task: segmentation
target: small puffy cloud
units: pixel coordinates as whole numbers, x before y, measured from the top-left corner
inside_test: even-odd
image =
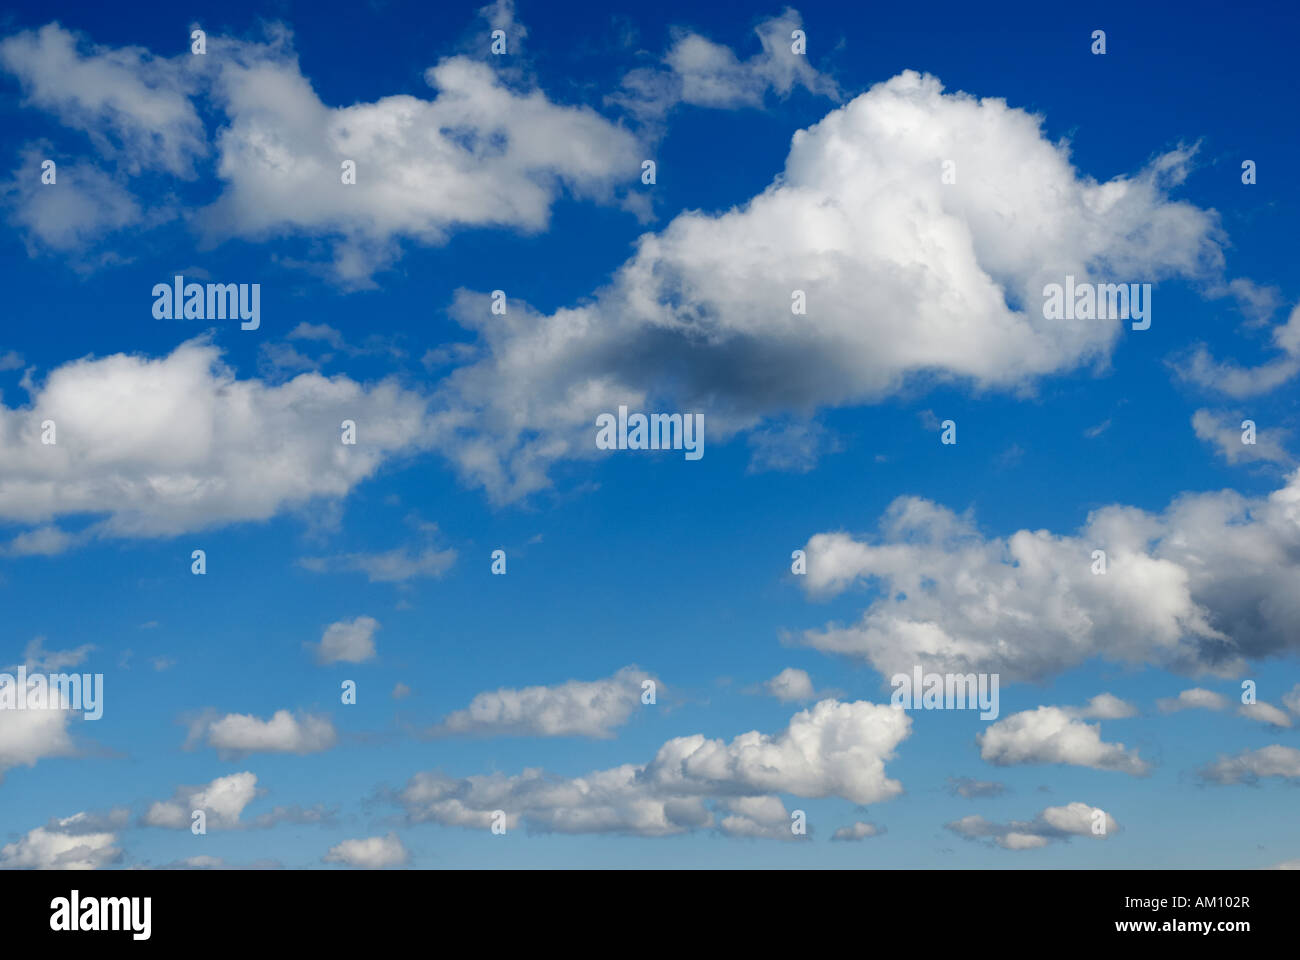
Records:
[[[1298,683],[1286,694],[1282,698],[1283,704],[1293,713],[1300,715],[1300,683]]]
[[[49,826],[34,828],[15,842],[0,847],[0,869],[52,869],[89,870],[110,866],[122,857],[115,832],[88,829],[90,822],[88,813],[79,813],[71,817],[52,822]]]
[[[754,731],[727,742],[696,735],[668,740],[645,770],[645,778],[659,789],[687,794],[725,792],[773,793],[785,792],[807,797],[840,796],[860,804],[880,802],[902,793],[902,785],[886,776],[884,766],[898,744],[910,733],[911,720],[904,711],[864,701],[848,703],[826,699],[792,717],[788,729],[775,737]]]
[[[494,30],[500,30],[505,33],[507,41],[507,49],[513,56],[518,56],[522,42],[528,35],[528,28],[516,19],[514,0],[493,0],[493,2],[478,9],[478,15]]]
[[[719,817],[717,828],[726,835],[733,837],[790,841],[805,840],[809,838],[808,834],[795,834],[792,829],[791,814],[779,798],[774,796],[751,796],[723,799],[717,803]]]
[[[1180,692],[1176,698],[1162,698],[1157,700],[1157,708],[1163,713],[1170,713],[1188,709],[1204,709],[1218,711],[1226,709],[1229,704],[1228,699],[1215,692],[1202,688],[1191,688]]]
[[[200,736],[205,737],[208,745],[219,751],[222,755],[236,758],[251,753],[281,753],[308,754],[328,750],[337,743],[337,735],[331,720],[325,715],[296,714],[282,708],[266,721],[251,715],[231,714],[204,721]]]
[[[1217,760],[1202,767],[1197,773],[1204,782],[1218,784],[1255,783],[1262,778],[1276,778],[1294,780],[1300,778],[1300,749],[1279,745],[1272,745],[1256,750],[1250,750],[1234,755],[1221,755]]]
[[[810,676],[806,671],[796,668],[786,668],[762,685],[765,692],[783,702],[813,699],[816,694]]]
[[[391,832],[385,836],[379,836],[346,840],[332,847],[322,858],[325,863],[341,863],[347,866],[363,869],[379,869],[401,865],[407,862],[408,856],[407,850],[396,833]]]
[[[154,802],[140,820],[143,825],[172,829],[190,829],[192,822],[192,813],[197,810],[205,811],[207,829],[237,829],[242,826],[240,817],[244,809],[258,794],[256,775],[247,771],[216,778],[204,787],[179,787],[171,800]]]
[[[1045,808],[1032,821],[1014,821],[1004,824],[995,823],[977,815],[971,815],[944,825],[947,829],[966,839],[991,842],[1007,850],[1027,850],[1041,848],[1054,841],[1063,841],[1075,836],[1092,836],[1103,838],[1118,829],[1118,823],[1107,812],[1080,802],[1073,802],[1065,806]],[[1097,831],[1093,824],[1104,824],[1102,831]]]
[[[62,709],[0,709],[0,783],[6,771],[17,766],[33,766],[43,758],[76,755],[77,750],[68,731],[68,724],[74,712]]]
[[[1203,709],[1215,711],[1224,711],[1232,704],[1229,699],[1215,692],[1201,688],[1192,688],[1180,692],[1176,698],[1161,698],[1156,701],[1157,708],[1163,713],[1171,713],[1187,709]],[[1286,728],[1292,726],[1290,718],[1285,711],[1263,701],[1250,704],[1240,704],[1236,711],[1236,715],[1275,727]]]
[[[1139,758],[1137,751],[1126,750],[1123,744],[1102,742],[1099,724],[1088,724],[1077,718],[1073,710],[1041,705],[1037,709],[1020,712],[992,724],[976,738],[985,761],[998,766],[1033,764],[1062,764],[1123,772],[1138,776],[1148,774],[1150,766]]]
[[[368,616],[359,616],[350,621],[340,621],[330,624],[325,630],[319,644],[305,644],[318,664],[325,665],[341,662],[358,663],[373,659],[376,654],[374,635],[380,627],[378,620]]]
[[[1201,408],[1193,414],[1192,425],[1197,437],[1212,444],[1218,453],[1231,465],[1239,462],[1262,461],[1288,465],[1293,459],[1284,447],[1283,442],[1286,430],[1256,428],[1253,443],[1244,442],[1245,431],[1242,425],[1247,418],[1238,412],[1226,413],[1215,413]]]
[[[800,86],[815,94],[838,98],[838,91],[832,78],[820,73],[809,63],[809,56],[793,53],[791,34],[803,25],[798,12],[788,7],[781,15],[761,20],[755,28],[762,50],[742,61],[732,49],[690,31],[674,30],[674,39],[660,67],[632,69],[623,79],[621,90],[607,101],[622,106],[642,121],[659,120],[677,103],[722,109],[761,106],[768,91],[784,97]]]
[[[1074,710],[1074,715],[1082,718],[1105,719],[1119,719],[1133,717],[1138,712],[1135,706],[1123,700],[1108,693],[1102,693],[1093,697],[1085,707]]]
[[[104,235],[143,222],[146,216],[132,194],[112,176],[85,163],[56,161],[56,184],[48,185],[41,182],[41,165],[48,157],[49,150],[30,147],[24,151],[21,165],[10,180],[0,183],[0,200],[8,210],[11,220],[27,238],[30,254],[45,248],[61,254],[77,253]],[[76,266],[94,266],[77,259]]]
[[[465,709],[453,712],[429,732],[433,735],[461,735],[574,736],[605,738],[613,736],[614,729],[625,724],[641,703],[643,681],[653,677],[634,666],[627,666],[608,678],[595,681],[572,680],[553,686],[535,686],[518,689],[504,688],[476,695]]]
[[[78,538],[54,526],[42,526],[19,534],[3,547],[3,553],[14,557],[33,556],[57,556],[78,543]]]
[[[832,836],[832,841],[859,841],[880,835],[884,830],[873,823],[858,821],[852,824],[837,829]]]
[[[401,682],[397,682],[394,687],[390,697],[397,700],[405,699],[411,695],[412,691],[411,687]]]
[[[1273,727],[1284,728],[1289,728],[1293,725],[1287,713],[1281,709],[1265,702],[1259,701],[1251,704],[1242,704],[1238,709],[1238,715]]]

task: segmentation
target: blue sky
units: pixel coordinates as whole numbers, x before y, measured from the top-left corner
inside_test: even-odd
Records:
[[[104,717],[0,715],[0,866],[572,867],[1265,867],[1300,862],[1294,788],[1300,779],[1300,475],[1296,471],[1300,293],[1292,241],[1299,202],[1290,14],[1273,9],[964,7],[471,5],[434,16],[418,5],[376,4],[333,17],[296,4],[17,8],[0,23],[7,317],[0,340],[0,597],[6,610],[2,668],[104,674]],[[1039,289],[1069,274],[1098,283],[1152,283],[1151,329],[1108,318],[1055,326],[1041,315]],[[705,414],[705,456],[595,449],[595,415],[618,408]],[[912,668],[1000,676],[1000,715],[889,708],[891,674]],[[260,328],[222,319],[155,319],[151,289],[180,273],[196,283],[260,283]],[[208,810],[207,834],[190,832],[191,809]],[[340,443],[341,419],[357,422],[357,445]],[[806,290],[808,314],[790,313],[792,290]],[[799,670],[785,699],[769,682]]]

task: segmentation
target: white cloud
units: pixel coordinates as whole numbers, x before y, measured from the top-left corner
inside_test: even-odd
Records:
[[[1221,362],[1215,361],[1204,345],[1198,345],[1174,362],[1176,370],[1185,379],[1202,387],[1239,399],[1256,396],[1272,391],[1294,377],[1300,370],[1300,303],[1292,311],[1286,323],[1275,326],[1272,333],[1273,344],[1281,355],[1255,367],[1244,367],[1231,361]]]
[[[1193,688],[1180,692],[1176,698],[1162,698],[1157,701],[1157,707],[1163,713],[1170,713],[1186,709],[1204,709],[1218,711],[1226,709],[1228,705],[1228,700],[1220,694],[1201,688]]]
[[[592,199],[612,199],[617,187],[636,182],[642,155],[633,136],[586,107],[556,105],[537,89],[518,93],[502,84],[489,66],[466,57],[447,58],[426,72],[425,81],[438,92],[432,100],[400,94],[335,109],[320,101],[282,35],[273,44],[253,45],[211,38],[209,59],[220,58],[212,95],[227,121],[217,138],[220,172],[228,187],[219,199],[195,218],[201,233],[210,240],[298,233],[334,238],[333,275],[346,284],[368,286],[372,273],[397,257],[397,240],[405,237],[424,244],[441,244],[455,227],[514,227],[533,233],[547,227],[551,207],[563,189]],[[340,164],[344,158],[356,162],[356,184],[342,186]]]
[[[22,80],[26,104],[54,113],[63,124],[89,134],[99,154],[120,154],[129,170],[158,169],[183,177],[193,176],[193,161],[207,153],[206,134],[191,99],[195,85],[189,52],[169,60],[154,57],[139,47],[111,48],[93,45],[54,22],[39,29],[24,31],[0,40],[0,67]]]
[[[486,828],[495,810],[504,810],[509,828],[525,821],[531,830],[562,833],[628,833],[645,836],[665,836],[721,825],[704,801],[792,794],[805,797],[838,796],[859,804],[879,803],[901,793],[902,785],[886,776],[884,766],[910,732],[911,720],[904,711],[863,701],[848,703],[826,700],[793,716],[787,729],[774,736],[752,731],[727,742],[696,735],[667,741],[648,765],[627,764],[575,778],[551,777],[534,768],[515,776],[496,774],[457,779],[435,772],[419,772],[393,797],[412,821]],[[774,817],[775,806],[764,800],[760,805],[719,806],[718,815],[737,817],[731,828],[740,833],[775,821],[755,819],[762,808]]]
[[[1083,436],[1088,439],[1094,439],[1104,433],[1111,425],[1113,419],[1109,418],[1100,423],[1087,428],[1083,432]]]
[[[858,821],[852,824],[837,829],[832,836],[832,841],[859,841],[879,835],[884,831],[874,823]]]
[[[1163,713],[1171,713],[1187,709],[1203,709],[1215,711],[1223,711],[1231,705],[1231,701],[1219,694],[1202,688],[1193,688],[1180,692],[1177,698],[1162,698],[1156,701],[1157,708]],[[1270,704],[1261,701],[1251,704],[1240,704],[1236,712],[1240,716],[1276,727],[1291,727],[1291,722],[1286,712]]]
[[[1085,707],[1071,711],[1072,715],[1082,718],[1103,719],[1119,719],[1133,717],[1138,712],[1135,706],[1109,693],[1102,693],[1093,697]]]
[[[677,103],[720,109],[761,106],[768,91],[787,97],[797,86],[830,98],[839,98],[835,80],[817,71],[809,62],[809,56],[793,53],[791,32],[802,27],[800,13],[788,7],[781,15],[761,20],[754,29],[762,49],[742,62],[731,49],[690,31],[675,29],[673,43],[663,58],[663,66],[633,69],[623,79],[620,92],[607,98],[608,102],[622,106],[643,121],[660,120]]]
[[[717,804],[721,815],[717,825],[721,832],[731,837],[788,841],[809,840],[808,834],[795,834],[792,829],[791,814],[779,798],[774,796],[750,796],[722,799]]]
[[[765,691],[770,695],[784,702],[812,699],[816,694],[810,677],[806,671],[796,668],[786,668],[763,685]]]
[[[63,254],[77,254],[102,235],[144,222],[147,216],[131,193],[112,176],[84,162],[57,162],[55,184],[42,184],[41,162],[51,158],[49,147],[28,147],[23,152],[23,159],[13,178],[0,184],[0,197],[10,213],[12,221],[27,238],[29,253],[34,254],[45,248]],[[94,262],[77,259],[74,264],[79,267],[93,266]]]
[[[513,778],[498,774],[457,779],[427,771],[415,774],[395,798],[412,822],[435,822],[447,825],[482,828],[491,826],[495,810],[504,810],[507,829],[515,829],[527,815],[530,829],[546,832],[571,833],[625,832],[652,837],[683,832],[709,816],[699,801],[674,808],[669,802],[647,794],[638,783],[638,767],[628,765],[571,779],[547,777],[541,770],[529,769]]]
[[[1110,814],[1080,802],[1073,802],[1065,806],[1045,808],[1032,821],[1012,821],[1006,824],[995,823],[977,815],[971,815],[945,825],[947,829],[967,839],[976,840],[987,840],[1009,850],[1025,850],[1041,848],[1054,841],[1066,840],[1075,836],[1094,836],[1101,839],[1118,829],[1118,824]],[[1094,833],[1093,825],[1099,812],[1104,819],[1105,826],[1104,833]]]
[[[335,862],[362,869],[379,869],[402,865],[408,861],[408,853],[400,838],[391,832],[385,836],[379,836],[346,840],[330,848],[327,854],[322,858],[324,862]]]
[[[756,793],[788,792],[807,797],[840,796],[860,804],[880,802],[901,793],[901,784],[886,777],[883,766],[897,744],[909,734],[911,721],[904,711],[863,701],[848,703],[826,699],[792,717],[788,729],[774,738],[755,731],[739,736],[729,743],[697,735],[676,738],[663,745],[644,775],[658,788],[684,794],[734,791]]]
[[[5,451],[0,473],[0,517],[31,524],[79,514],[105,515],[92,531],[102,536],[167,536],[248,520],[263,520],[318,499],[340,499],[392,457],[419,449],[426,402],[386,380],[368,388],[344,376],[301,375],[274,387],[254,379],[239,380],[221,361],[218,349],[201,338],[185,342],[164,358],[154,359],[123,354],[72,361],[52,371],[27,407],[0,406],[0,447]],[[358,443],[352,447],[339,444],[339,424],[346,418],[358,423]],[[40,424],[48,418],[57,424],[57,445],[42,444]]]
[[[337,735],[331,720],[325,715],[296,714],[281,708],[267,721],[247,714],[230,714],[204,722],[202,732],[208,744],[223,755],[236,757],[253,752],[308,754],[328,750],[337,743]]]
[[[144,825],[173,829],[190,829],[192,822],[192,812],[196,810],[205,811],[207,829],[236,829],[240,827],[240,817],[244,809],[258,794],[256,774],[241,772],[213,779],[207,786],[178,788],[172,800],[154,802],[141,820]]]
[[[18,534],[3,548],[3,553],[12,556],[56,556],[76,545],[80,539],[54,526],[43,526]]]
[[[1272,286],[1262,286],[1245,277],[1235,279],[1225,285],[1219,285],[1207,292],[1207,296],[1218,298],[1229,297],[1235,302],[1235,306],[1243,316],[1248,327],[1261,327],[1283,303],[1282,295],[1279,288]]]
[[[450,713],[442,723],[430,730],[432,734],[551,736],[611,737],[615,728],[623,725],[641,705],[642,681],[653,677],[635,666],[627,666],[608,678],[595,681],[572,680],[553,686],[535,686],[518,689],[504,688],[475,695],[467,708]]]
[[[1298,683],[1286,694],[1282,698],[1283,704],[1293,713],[1300,715],[1300,683]]]
[[[485,20],[493,30],[501,30],[506,34],[507,52],[516,58],[520,52],[520,44],[528,35],[527,27],[516,19],[514,0],[493,0],[493,2],[478,9],[478,15]]]
[[[633,134],[586,107],[555,104],[539,89],[507,85],[487,64],[466,56],[448,57],[426,71],[425,80],[437,93],[430,99],[404,94],[338,107],[325,105],[301,71],[287,28],[269,25],[264,42],[246,42],[208,34],[206,57],[155,58],[142,49],[95,47],[78,53],[76,36],[52,24],[0,42],[0,66],[22,78],[29,105],[52,113],[62,124],[87,132],[100,155],[116,162],[123,177],[154,169],[186,180],[194,175],[194,161],[214,149],[223,191],[216,201],[190,218],[204,242],[297,235],[326,238],[333,246],[331,261],[312,265],[349,287],[373,286],[371,275],[399,257],[401,240],[440,245],[459,227],[511,227],[535,233],[547,227],[551,208],[561,193],[609,202],[637,180],[643,152]],[[116,180],[104,176],[98,192],[33,194],[28,200],[67,207],[61,216],[27,214],[25,226],[48,243],[65,248],[91,241],[94,234],[150,217]],[[499,3],[483,12],[491,22],[508,22],[515,43],[526,33],[513,20],[512,5]],[[356,183],[341,183],[342,160],[356,163]],[[199,116],[213,114],[212,144]],[[157,194],[139,189],[138,199]]]
[[[23,653],[22,664],[28,671],[55,672],[83,663],[90,652],[96,649],[95,645],[87,643],[72,649],[57,651],[44,649],[45,637],[35,637],[28,644]],[[14,672],[18,665],[6,668],[6,672]]]
[[[804,588],[814,598],[838,593],[861,581],[879,585],[879,594],[856,624],[805,631],[796,641],[824,651],[865,659],[886,677],[921,664],[930,672],[998,672],[1004,682],[1044,679],[1094,658],[1123,663],[1145,663],[1189,673],[1238,674],[1248,661],[1297,650],[1300,632],[1300,471],[1267,497],[1248,498],[1230,491],[1181,495],[1161,515],[1119,505],[1093,511],[1077,536],[1022,529],[1007,537],[983,537],[972,520],[924,499],[901,496],[886,510],[877,542],[840,532],[815,534],[806,544],[807,566]],[[1106,551],[1107,573],[1094,575],[1092,552]]]
[[[1022,711],[992,724],[976,737],[984,761],[1000,766],[1031,764],[1064,764],[1143,775],[1150,770],[1135,751],[1127,751],[1122,743],[1108,743],[1101,740],[1099,724],[1087,724],[1075,718],[1077,712],[1058,707],[1041,706],[1034,710]]]
[[[1300,779],[1300,750],[1280,745],[1271,745],[1260,749],[1229,756],[1221,756],[1215,761],[1201,768],[1198,773],[1203,780],[1217,784],[1253,783],[1262,778],[1276,777],[1286,779]]]
[[[17,766],[34,766],[39,760],[50,757],[73,756],[78,752],[67,730],[72,711],[60,709],[0,709],[0,783],[6,771]]]
[[[509,317],[491,316],[486,295],[462,292],[452,314],[477,334],[482,358],[453,372],[441,388],[441,429],[457,438],[443,445],[464,475],[503,500],[548,486],[547,467],[558,459],[596,457],[594,416],[618,407],[704,411],[714,443],[774,416],[807,415],[816,408],[876,401],[894,394],[911,378],[932,374],[992,389],[1021,389],[1041,377],[1105,360],[1123,331],[1119,320],[1046,320],[1042,308],[1042,287],[1067,275],[1093,280],[1209,275],[1222,268],[1215,215],[1166,196],[1187,170],[1189,154],[1170,153],[1134,176],[1099,183],[1072,168],[1066,146],[1044,140],[1040,119],[997,100],[944,93],[938,79],[906,71],[794,135],[784,171],[761,195],[721,214],[683,212],[661,231],[640,237],[636,252],[590,300],[546,316],[512,300]],[[960,165],[956,184],[942,184],[942,162],[951,158]],[[808,316],[790,314],[794,290],[807,293]]]
[[[368,616],[359,616],[350,621],[340,621],[330,624],[325,630],[319,644],[305,644],[319,665],[325,665],[341,662],[358,663],[373,659],[376,654],[374,635],[380,627],[378,620]]]
[[[364,573],[369,582],[399,583],[418,578],[439,578],[454,565],[457,555],[455,549],[439,550],[428,546],[418,550],[399,547],[388,551],[367,553],[359,552],[330,557],[312,557],[300,559],[299,564],[312,572],[353,571]]]
[[[1237,711],[1240,716],[1278,728],[1288,728],[1292,726],[1290,718],[1284,710],[1262,701],[1251,704],[1241,704]]]
[[[1230,464],[1259,461],[1287,464],[1293,459],[1281,442],[1287,431],[1277,429],[1261,429],[1257,426],[1253,443],[1244,443],[1242,424],[1248,418],[1238,412],[1228,413],[1214,413],[1204,408],[1194,412],[1192,423],[1197,438],[1212,443],[1218,453]]]
[[[87,831],[83,826],[88,814],[79,813],[71,817],[55,821],[48,826],[34,828],[15,842],[0,847],[0,869],[49,869],[90,870],[109,866],[121,858],[121,850],[116,846],[117,835],[109,831]]]

